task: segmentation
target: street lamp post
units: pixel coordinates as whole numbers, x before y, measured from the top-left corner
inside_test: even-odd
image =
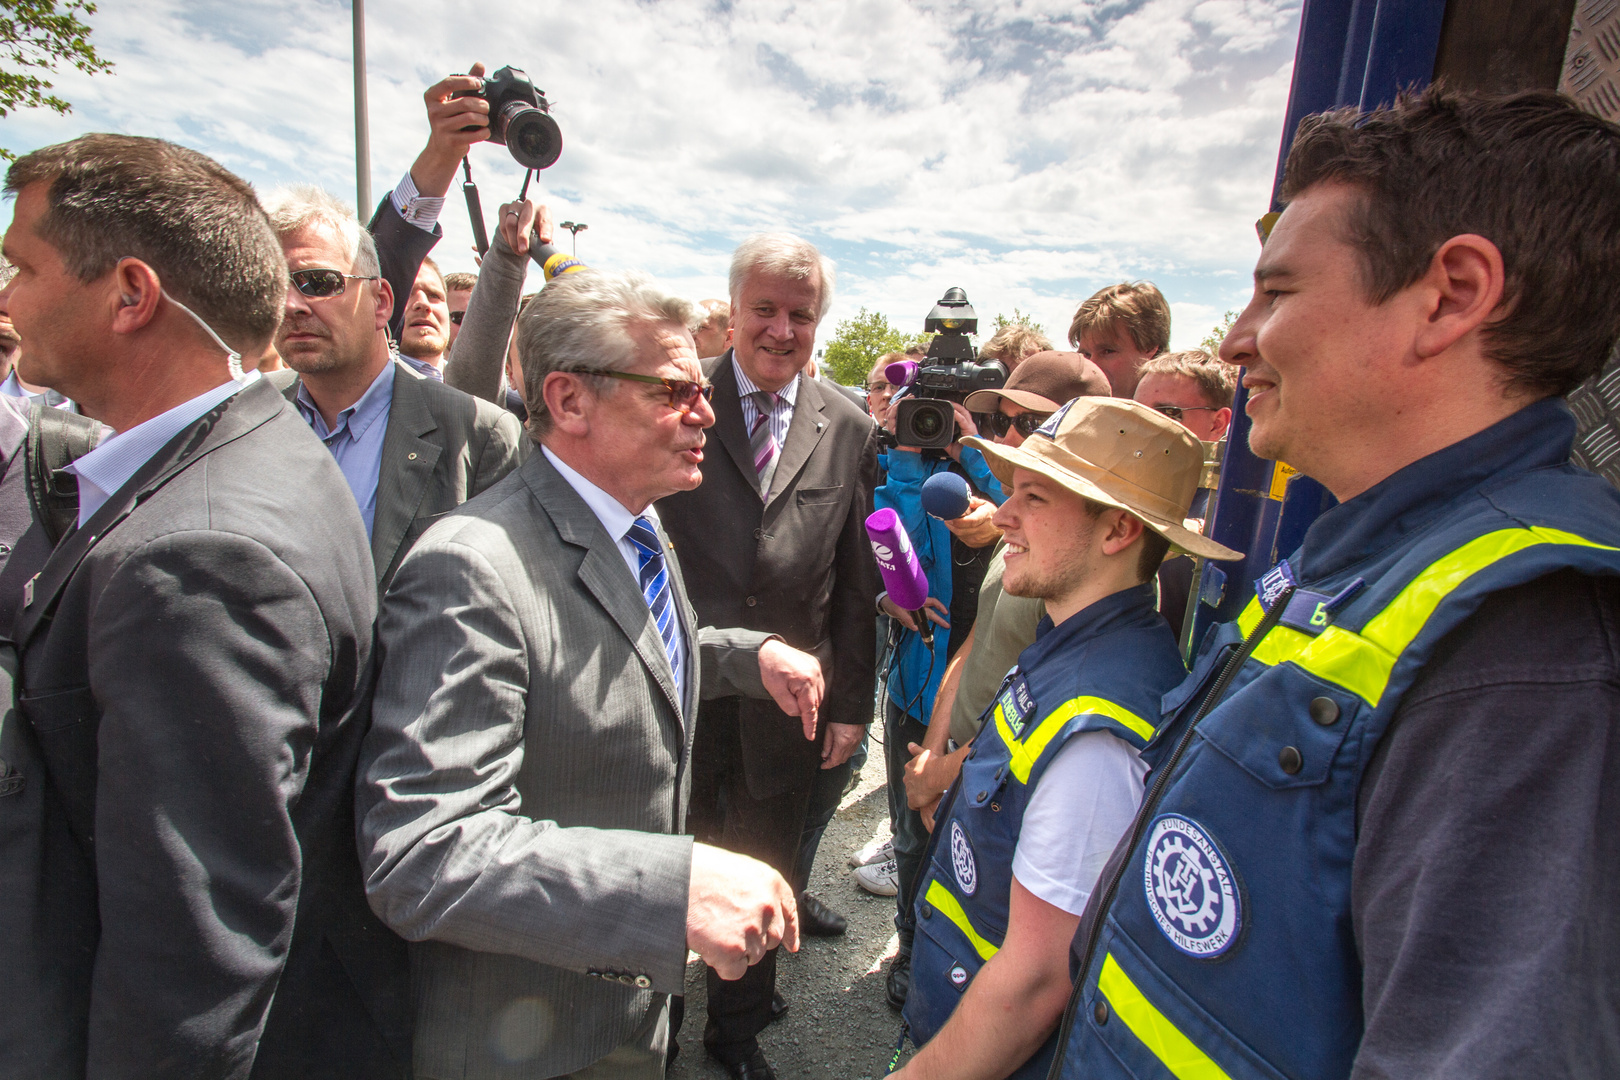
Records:
[[[357,198],[357,212],[361,221],[368,220],[371,210],[371,200],[369,169],[369,129],[366,81],[366,63],[364,25],[364,0],[352,0],[354,101],[355,117]]]
[[[581,231],[588,229],[588,224],[582,222],[578,223],[570,221],[565,221],[560,223],[560,227],[570,231],[573,236],[573,240],[572,244],[573,250],[572,254],[577,257],[577,234]]]

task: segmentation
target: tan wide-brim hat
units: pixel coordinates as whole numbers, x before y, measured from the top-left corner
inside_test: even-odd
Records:
[[[1066,404],[1016,449],[972,436],[962,441],[983,451],[995,476],[1010,490],[1015,467],[1034,471],[1095,502],[1128,511],[1169,541],[1175,550],[1214,560],[1238,560],[1243,555],[1201,535],[1185,522],[1204,466],[1203,444],[1183,425],[1144,405],[1128,399],[1105,397],[1080,397]]]

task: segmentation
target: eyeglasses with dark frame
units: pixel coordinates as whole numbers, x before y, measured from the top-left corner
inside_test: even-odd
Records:
[[[668,406],[678,412],[686,415],[696,406],[699,396],[705,401],[712,401],[713,387],[708,381],[698,382],[609,370],[577,368],[568,373],[624,380],[663,386],[668,393]]]
[[[998,411],[988,417],[987,425],[996,436],[1005,437],[1010,429],[1016,427],[1023,437],[1028,438],[1051,417],[1052,413],[1024,412],[1014,418]]]
[[[1151,406],[1158,412],[1178,422],[1182,421],[1184,413],[1194,411],[1218,411],[1219,407],[1211,406],[1201,406],[1187,407],[1162,404]]]
[[[378,276],[366,276],[346,274],[332,268],[305,268],[293,271],[289,275],[293,285],[303,296],[311,298],[328,298],[340,295],[346,291],[348,280],[371,281],[381,280]]]

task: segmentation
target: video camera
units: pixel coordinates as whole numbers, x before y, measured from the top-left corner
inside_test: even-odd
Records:
[[[459,92],[454,97],[479,97],[488,101],[490,108],[488,141],[506,146],[517,163],[531,170],[542,170],[554,164],[561,154],[562,140],[559,126],[549,114],[549,102],[524,71],[506,66],[485,78],[482,89]]]
[[[895,437],[896,444],[940,452],[958,437],[952,402],[961,404],[973,391],[1002,388],[1008,377],[1008,368],[997,360],[980,363],[969,336],[977,331],[977,317],[962,288],[950,288],[925,318],[925,332],[935,333],[923,362],[901,361],[886,368],[888,381],[902,388],[894,395],[898,403]]]

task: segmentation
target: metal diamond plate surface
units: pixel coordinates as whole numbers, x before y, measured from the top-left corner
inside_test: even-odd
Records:
[[[1579,0],[1573,19],[1560,87],[1589,112],[1620,124],[1620,0]],[[1616,349],[1601,372],[1568,396],[1578,423],[1578,434],[1573,454],[1575,461],[1620,487],[1620,348]]]

